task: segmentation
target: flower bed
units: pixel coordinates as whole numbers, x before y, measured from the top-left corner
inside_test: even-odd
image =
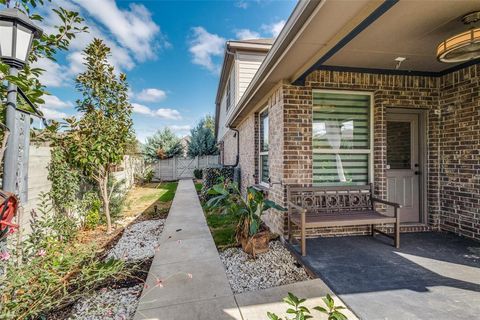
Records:
[[[249,291],[253,291],[293,283],[310,279],[304,268],[299,264],[295,260],[288,250],[284,247],[280,241],[276,240],[269,243],[269,251],[265,253],[257,255],[255,260],[240,248],[231,248],[219,253],[220,257],[225,266],[228,280],[234,293],[239,293]]]

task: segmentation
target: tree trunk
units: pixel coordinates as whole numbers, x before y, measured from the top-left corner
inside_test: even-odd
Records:
[[[112,231],[110,212],[109,204],[108,185],[108,171],[106,171],[104,175],[100,178],[99,183],[100,191],[102,200],[103,208],[104,213],[106,217],[107,227],[107,233],[111,233]]]

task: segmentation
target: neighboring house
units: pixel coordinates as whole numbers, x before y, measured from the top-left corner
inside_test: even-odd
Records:
[[[191,136],[188,135],[181,138],[181,144],[183,148],[183,157],[187,157],[188,147],[189,144],[191,140]]]
[[[235,164],[239,144],[238,165],[241,171],[242,189],[250,185],[262,185],[273,200],[286,204],[286,185],[328,185],[373,183],[377,197],[401,203],[402,230],[445,230],[480,240],[480,65],[478,59],[451,63],[440,62],[440,58],[464,60],[460,51],[448,53],[443,57],[436,57],[447,49],[480,41],[480,29],[438,46],[450,37],[480,26],[474,15],[466,19],[474,22],[466,26],[462,21],[463,15],[480,10],[480,1],[325,1],[300,1],[265,57],[265,51],[257,56],[263,61],[248,85],[238,83],[242,78],[242,53],[253,54],[252,42],[228,42],[216,102],[216,135],[221,147],[223,164]],[[282,235],[285,225],[284,214],[272,211],[266,219],[267,224]],[[316,230],[316,234],[365,234],[369,227],[341,228]],[[477,44],[464,51],[463,57],[473,56]]]

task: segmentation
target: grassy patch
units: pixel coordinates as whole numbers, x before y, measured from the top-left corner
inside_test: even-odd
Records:
[[[154,217],[162,218],[166,216],[171,205],[171,201],[173,200],[178,183],[176,182],[169,182],[165,183],[150,183],[136,187],[130,191],[127,198],[130,205],[126,213],[127,216],[132,215],[136,216],[140,211],[145,217],[152,218],[156,218]]]
[[[238,223],[237,218],[230,214],[208,213],[206,215],[207,224],[208,224],[214,240],[217,247],[220,248],[228,246],[236,245],[235,235],[236,227]]]
[[[159,201],[164,202],[168,202],[173,200],[178,184],[178,182],[167,182],[169,183],[164,183],[160,185],[159,184],[159,189],[162,190],[162,193],[160,197],[159,196]]]

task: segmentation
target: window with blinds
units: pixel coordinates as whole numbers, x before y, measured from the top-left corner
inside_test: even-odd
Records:
[[[269,163],[268,159],[269,143],[269,126],[268,109],[260,113],[259,118],[260,122],[259,143],[259,152],[260,178],[260,182],[267,183],[269,182]]]
[[[361,185],[369,183],[370,164],[372,151],[370,129],[371,95],[363,93],[344,93],[319,91],[313,93],[313,120],[312,124],[313,140],[313,185]]]

